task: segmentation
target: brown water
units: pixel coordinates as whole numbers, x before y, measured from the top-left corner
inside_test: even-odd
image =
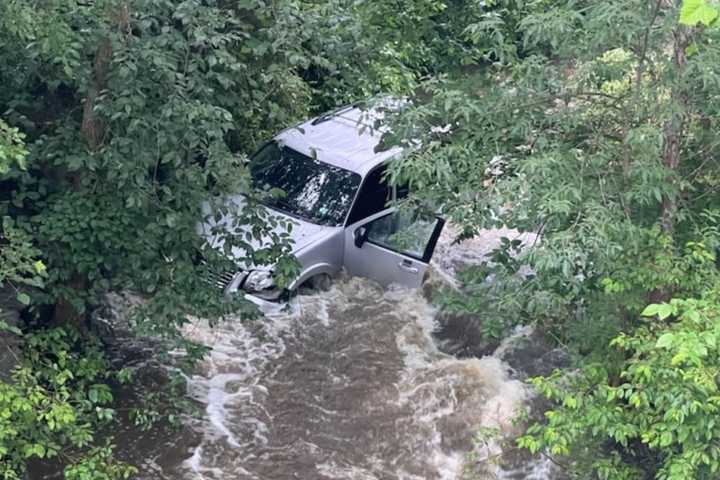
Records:
[[[458,359],[439,350],[432,333],[437,329],[437,312],[419,292],[397,288],[383,289],[366,279],[339,279],[329,292],[297,296],[287,308],[268,311],[262,321],[249,324],[234,317],[211,329],[204,320],[194,321],[185,334],[214,348],[197,373],[188,379],[189,393],[198,403],[203,413],[199,419],[189,420],[184,433],[123,440],[124,455],[142,464],[142,479],[302,479],[407,480],[480,478],[547,479],[554,477],[550,462],[517,454],[510,440],[520,432],[512,421],[519,409],[532,403],[533,394],[504,361],[511,341],[531,336],[529,329],[522,329],[488,357]],[[451,247],[448,239],[439,247],[440,258],[434,275],[451,279],[459,262],[481,258],[499,236],[495,231],[484,242]],[[539,359],[528,358],[521,361],[530,364]],[[445,347],[454,340],[445,338]]]
[[[384,290],[370,282],[355,278],[338,282],[329,292],[296,298],[287,311],[270,312],[262,325],[247,326],[231,319],[213,330],[200,320],[186,332],[191,337],[213,346],[213,351],[199,372],[189,380],[191,396],[204,406],[205,416],[189,426],[201,441],[187,449],[185,459],[162,469],[166,478],[207,479],[461,479],[466,455],[473,447],[473,438],[480,427],[497,428],[501,434],[513,434],[512,417],[529,395],[523,383],[509,378],[506,366],[496,357],[459,360],[438,351],[432,339],[435,312],[417,292],[396,289]],[[499,454],[499,442],[491,441],[483,455]]]

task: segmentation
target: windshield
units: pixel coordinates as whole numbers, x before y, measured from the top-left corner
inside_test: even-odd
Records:
[[[285,195],[275,195],[266,199],[265,204],[270,207],[317,224],[337,226],[343,224],[361,179],[358,174],[321,162],[275,142],[270,142],[251,158],[250,167],[254,188],[263,191],[281,189]]]

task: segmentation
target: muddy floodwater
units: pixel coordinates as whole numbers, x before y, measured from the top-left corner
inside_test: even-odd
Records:
[[[261,330],[250,331],[234,323],[212,330],[198,324],[189,334],[215,347],[202,372],[190,379],[190,394],[206,407],[206,417],[196,425],[203,439],[174,473],[175,478],[308,479],[460,478],[464,456],[479,426],[511,428],[509,420],[527,395],[521,382],[509,379],[501,362],[495,358],[457,360],[439,352],[432,341],[434,311],[419,294],[402,290],[384,290],[365,280],[351,279],[339,282],[329,292],[297,298],[288,311],[269,313]]]
[[[518,410],[530,404],[533,394],[502,358],[508,350],[507,342],[480,358],[459,358],[442,352],[452,348],[452,337],[439,341],[434,334],[439,328],[436,310],[420,292],[396,288],[384,289],[369,281],[357,278],[338,278],[329,292],[297,296],[287,307],[267,311],[262,322],[247,323],[231,318],[212,329],[203,319],[191,323],[185,335],[211,346],[213,351],[189,380],[189,394],[200,406],[202,415],[188,423],[187,433],[143,460],[143,478],[270,480],[297,479],[435,479],[494,478],[553,479],[551,464],[540,458],[527,458],[508,453],[509,440],[520,432],[512,421]],[[494,232],[470,245],[452,246],[448,239],[439,247],[434,274],[451,281],[459,261],[466,263],[480,260],[503,233]],[[518,338],[529,331],[518,330]]]
[[[419,291],[382,287],[361,278],[339,278],[328,292],[296,296],[287,307],[268,310],[260,321],[246,322],[231,317],[212,328],[201,318],[187,326],[185,335],[213,347],[210,354],[188,381],[188,393],[198,405],[201,415],[187,420],[184,431],[163,433],[161,429],[138,435],[131,427],[117,437],[120,456],[141,467],[140,479],[217,480],[352,479],[356,480],[509,479],[556,479],[551,462],[519,453],[511,441],[522,429],[512,421],[518,411],[533,404],[534,395],[508,357],[513,343],[533,343],[530,329],[519,329],[512,338],[476,357],[451,355],[454,345],[468,340],[441,334],[437,311]],[[458,265],[480,261],[505,232],[492,231],[482,238],[454,246],[446,235],[439,246],[434,264],[434,279],[452,283]],[[547,352],[530,350],[519,362],[535,373]]]

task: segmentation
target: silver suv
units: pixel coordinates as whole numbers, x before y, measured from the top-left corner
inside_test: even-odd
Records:
[[[362,110],[353,106],[348,106],[283,131],[251,157],[250,169],[254,184],[283,190],[285,195],[267,202],[264,207],[272,214],[295,223],[290,233],[293,245],[293,252],[301,267],[300,275],[285,290],[291,292],[306,284],[322,287],[343,268],[350,274],[369,278],[383,285],[394,283],[413,288],[420,286],[444,224],[443,220],[434,216],[396,208],[393,204],[407,193],[406,189],[389,186],[384,177],[387,165],[402,153],[401,147],[377,152],[383,131],[373,124],[383,115],[378,109]],[[271,268],[255,269],[241,264],[242,252],[237,252],[239,270],[222,275],[219,285],[230,295],[242,290],[250,300],[260,303],[264,300],[277,300],[284,292],[275,285]],[[213,245],[210,224],[201,226],[209,244]],[[232,199],[241,207],[244,202],[241,196]]]

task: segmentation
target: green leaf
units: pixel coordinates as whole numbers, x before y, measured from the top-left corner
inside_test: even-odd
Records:
[[[712,24],[718,17],[718,10],[708,5],[706,0],[684,0],[679,19],[680,23],[690,26],[694,26],[701,24],[708,26]]]
[[[4,320],[0,320],[0,331],[7,331],[15,334],[20,336],[22,335],[22,331],[18,328],[14,326],[10,325],[5,321]]]
[[[47,270],[45,265],[44,264],[41,260],[38,260],[33,263],[33,266],[35,270],[38,274],[43,275],[45,274]]]
[[[673,438],[673,436],[672,432],[666,431],[661,434],[659,443],[661,447],[665,447],[669,446],[672,442]]]
[[[660,305],[657,313],[659,318],[663,320],[669,317],[669,316],[673,314],[673,309],[672,305],[663,303],[665,304]]]
[[[656,348],[667,348],[671,346],[673,344],[675,337],[672,333],[665,333],[659,337],[656,343]]]
[[[21,304],[25,305],[29,305],[31,301],[31,299],[29,295],[23,292],[22,292],[17,295],[17,299]]]
[[[650,304],[643,310],[641,314],[642,316],[651,317],[657,315],[658,312],[660,307],[660,304]]]

